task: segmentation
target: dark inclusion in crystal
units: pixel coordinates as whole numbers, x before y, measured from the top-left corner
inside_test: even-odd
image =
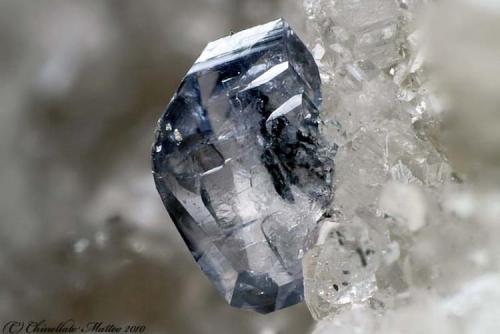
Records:
[[[152,153],[154,180],[166,208],[195,259],[220,292],[231,305],[266,313],[298,303],[303,299],[301,258],[306,250],[307,236],[323,213],[332,196],[331,180],[335,147],[327,146],[320,137],[318,109],[321,103],[320,80],[318,69],[311,54],[284,20],[277,20],[209,43],[188,73],[159,121]]]

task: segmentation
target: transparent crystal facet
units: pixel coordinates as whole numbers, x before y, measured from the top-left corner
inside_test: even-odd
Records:
[[[300,261],[305,251],[307,236],[323,213],[332,196],[331,178],[335,148],[327,146],[322,140],[319,130],[319,107],[321,103],[320,80],[317,67],[311,54],[285,21],[277,20],[209,43],[201,55],[187,74],[159,122],[152,153],[154,178],[163,201],[171,217],[199,265],[231,305],[266,313],[300,302],[303,298],[303,281]]]

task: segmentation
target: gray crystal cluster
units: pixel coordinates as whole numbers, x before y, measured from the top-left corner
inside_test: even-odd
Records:
[[[395,296],[406,292],[409,286],[408,280],[403,273],[408,258],[407,249],[411,244],[411,233],[416,232],[427,224],[427,193],[431,194],[453,179],[451,168],[429,134],[428,109],[435,111],[422,66],[422,55],[417,44],[417,34],[411,24],[420,1],[367,0],[361,1],[349,1],[305,0],[305,6],[311,20],[310,29],[316,40],[315,52],[324,81],[325,133],[339,145],[336,161],[336,171],[333,181],[336,191],[332,209],[335,214],[319,223],[317,244],[304,259],[305,273],[306,301],[315,318],[331,317],[354,304],[366,302],[377,306],[391,303]]]
[[[320,222],[315,232],[316,242],[303,259],[306,302],[313,316],[321,321],[313,333],[364,334],[429,333],[495,334],[500,332],[500,264],[498,236],[500,229],[500,199],[498,145],[499,114],[498,75],[499,63],[490,56],[500,49],[498,39],[500,8],[495,1],[444,0],[439,2],[423,0],[305,0],[313,49],[323,81],[323,120],[327,123],[323,132],[339,144],[334,179],[335,199],[332,203],[332,213]]]
[[[335,145],[326,145],[320,134],[319,108],[321,103],[320,80],[318,69],[311,54],[286,22],[281,19],[209,43],[183,80],[177,92],[159,121],[152,153],[154,179],[166,208],[195,259],[219,291],[231,305],[266,313],[300,302],[303,298],[303,285],[301,259],[307,248],[307,237],[333,197],[331,183]]]

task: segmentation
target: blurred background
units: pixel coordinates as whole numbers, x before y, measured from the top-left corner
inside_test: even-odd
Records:
[[[299,305],[265,316],[234,309],[228,306],[197,267],[170,220],[154,187],[150,169],[150,147],[156,122],[180,81],[207,42],[235,31],[284,16],[300,34],[304,23],[300,1],[270,0],[148,0],[139,1],[1,0],[0,8],[0,323],[10,320],[46,320],[50,323],[72,318],[79,322],[100,321],[118,324],[145,325],[148,333],[306,333],[311,329],[312,320],[305,306]]]

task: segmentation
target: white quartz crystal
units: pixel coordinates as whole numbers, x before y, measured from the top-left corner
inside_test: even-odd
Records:
[[[304,0],[311,46],[316,50],[323,86],[325,123],[322,130],[329,139],[339,144],[334,180],[335,198],[331,206],[331,214],[320,223],[315,234],[316,245],[303,258],[306,302],[313,316],[321,320],[313,333],[357,333],[362,334],[433,333],[499,333],[500,287],[500,199],[498,141],[500,130],[498,82],[500,14],[481,2],[443,0],[437,4],[424,0]],[[360,262],[359,249],[372,249],[374,253]]]

